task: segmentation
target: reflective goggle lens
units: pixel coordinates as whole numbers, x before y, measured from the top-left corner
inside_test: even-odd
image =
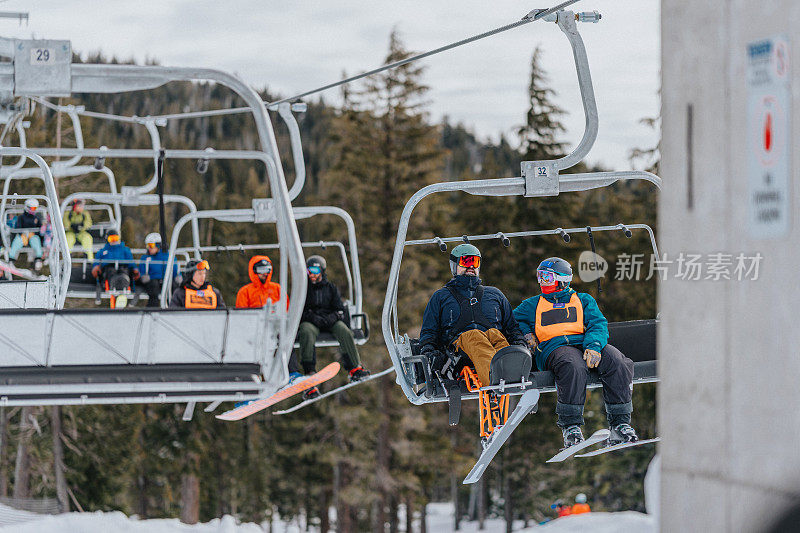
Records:
[[[272,270],[272,266],[269,262],[265,262],[263,263],[259,263],[254,266],[254,271],[258,274],[267,274],[271,272]]]
[[[196,268],[198,270],[210,270],[210,266],[207,260],[204,260],[199,263],[198,264]]]
[[[541,271],[537,271],[537,279],[540,284],[549,285],[555,283],[555,273],[548,271],[543,271],[539,270]]]
[[[107,237],[107,241],[110,243],[115,243],[120,242],[120,238],[121,239],[119,235],[110,235]]]
[[[153,249],[157,247],[157,244],[155,243],[147,243],[146,245],[148,249]]]
[[[309,274],[314,275],[318,275],[322,273],[322,271],[321,267],[317,266],[311,266],[307,269]]]
[[[458,265],[467,268],[472,267],[479,268],[481,260],[480,256],[474,255],[467,255],[459,257]]]

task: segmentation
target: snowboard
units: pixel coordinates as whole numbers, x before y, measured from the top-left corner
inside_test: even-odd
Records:
[[[230,421],[240,420],[269,407],[274,404],[313,387],[326,381],[332,378],[338,373],[341,365],[337,362],[333,362],[315,374],[298,379],[282,388],[272,395],[268,397],[256,400],[228,411],[216,416],[218,419]]]
[[[660,436],[652,439],[641,440],[633,442],[626,442],[603,447],[584,454],[575,455],[577,457],[592,457],[609,452],[641,445],[653,443],[660,441]]]

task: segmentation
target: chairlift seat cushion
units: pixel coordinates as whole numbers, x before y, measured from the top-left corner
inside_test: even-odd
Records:
[[[524,347],[516,345],[512,345],[503,348],[496,352],[491,361],[490,366],[490,379],[491,385],[499,385],[501,380],[507,383],[517,383],[529,376],[532,365],[532,361],[530,351]]]

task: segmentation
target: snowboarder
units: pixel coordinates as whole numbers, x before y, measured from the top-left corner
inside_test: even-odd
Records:
[[[169,307],[181,309],[217,309],[226,308],[223,299],[219,291],[208,283],[207,277],[210,266],[207,260],[192,260],[187,263],[184,271],[182,284],[172,295]]]
[[[512,344],[528,347],[507,299],[498,288],[482,285],[479,275],[481,256],[479,249],[471,244],[460,244],[452,250],[449,257],[453,278],[433,294],[425,310],[419,339],[421,352],[429,357],[434,371],[441,371],[448,359],[448,352],[466,354],[473,363],[481,385],[489,385],[491,359],[499,350]]]
[[[578,293],[569,287],[572,277],[572,267],[564,259],[553,257],[541,262],[537,269],[537,279],[543,293],[527,299],[514,309],[514,314],[533,352],[536,365],[539,369],[553,371],[556,380],[558,425],[562,430],[565,448],[584,441],[581,427],[584,423],[583,415],[589,369],[597,369],[602,383],[610,434],[608,439],[610,444],[638,441],[638,437],[631,426],[633,362],[608,342],[607,321],[593,297],[586,293]]]
[[[146,253],[141,259],[138,267],[139,277],[138,281],[148,296],[147,307],[159,307],[161,290],[168,259],[168,254],[161,249],[162,239],[160,233],[150,233],[145,237]],[[177,265],[173,263],[173,280],[178,277]]]
[[[316,372],[315,343],[320,331],[330,331],[339,343],[342,352],[343,366],[348,372],[351,381],[360,381],[369,376],[369,372],[361,365],[359,355],[352,332],[348,325],[349,317],[336,286],[326,278],[326,262],[323,257],[316,255],[307,258],[307,268],[309,282],[304,309],[298,329],[298,341],[300,345],[300,364],[305,375]],[[303,399],[308,400],[319,396],[319,390],[314,387],[304,392]],[[292,371],[292,378],[296,377]]]
[[[93,250],[93,239],[88,231],[92,224],[92,219],[89,213],[85,209],[85,201],[82,199],[74,199],[71,210],[65,212],[63,216],[63,223],[66,230],[67,245],[71,251],[77,241],[80,244],[85,253],[88,260],[92,261],[94,257]]]
[[[273,269],[272,263],[269,257],[265,255],[256,255],[251,258],[248,265],[248,274],[251,282],[240,289],[237,294],[236,305],[237,308],[259,308],[265,306],[268,301],[277,302],[280,298],[280,285],[271,281],[272,277]]]
[[[138,269],[132,267],[134,262],[131,250],[125,244],[116,230],[110,230],[106,236],[106,244],[96,255],[96,260],[91,271],[94,278],[101,282],[107,282],[108,286],[104,288],[124,292],[130,289],[132,275],[134,279],[139,277]],[[123,294],[116,298],[114,306],[122,308],[127,306],[127,296]]]
[[[558,518],[566,516],[573,514],[571,508],[569,505],[564,505],[564,503],[559,499],[551,505],[551,509],[555,509]]]
[[[40,271],[43,263],[42,259],[43,255],[42,240],[44,229],[44,223],[42,217],[37,211],[39,204],[38,200],[34,198],[28,198],[24,204],[24,212],[13,219],[10,227],[17,230],[24,230],[29,229],[34,231],[15,232],[9,251],[9,255],[11,262],[16,261],[18,255],[21,249],[25,246],[29,246],[33,249],[35,257],[34,268],[36,272]]]

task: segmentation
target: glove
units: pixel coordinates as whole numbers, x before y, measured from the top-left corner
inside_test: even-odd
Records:
[[[149,283],[150,279],[150,276],[146,274],[145,275],[141,275],[140,278],[139,278],[142,284],[145,284]]]
[[[438,350],[433,345],[429,344],[422,347],[421,354],[427,356],[431,362],[431,368],[433,372],[441,372],[443,369],[448,359],[447,355]]]
[[[134,269],[132,273],[132,276],[134,280],[139,280],[141,276],[138,270]]]
[[[71,228],[73,232],[77,234],[78,233],[82,230],[82,226],[78,224],[71,224]]]
[[[590,349],[585,349],[583,357],[587,364],[587,368],[596,368],[599,364],[601,359],[601,355],[598,351]]]
[[[101,266],[97,265],[93,267],[91,272],[93,277],[98,278],[100,274],[101,270]]]
[[[320,323],[317,325],[322,329],[330,329],[339,319],[337,314],[335,312],[331,313],[318,314]]]
[[[528,333],[524,335],[524,338],[528,346],[531,350],[535,350],[538,344],[538,343],[534,334],[532,333]]]

